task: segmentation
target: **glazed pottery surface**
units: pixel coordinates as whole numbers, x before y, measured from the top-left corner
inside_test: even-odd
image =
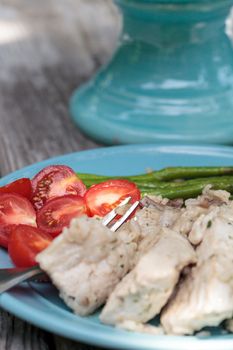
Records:
[[[108,144],[121,143],[141,143],[145,142],[164,143],[218,143],[229,144],[233,143],[233,55],[232,44],[225,32],[225,21],[233,4],[233,0],[116,0],[122,11],[123,17],[123,29],[118,48],[109,64],[100,70],[96,77],[76,91],[71,100],[71,113],[75,121],[83,131],[95,139]]]

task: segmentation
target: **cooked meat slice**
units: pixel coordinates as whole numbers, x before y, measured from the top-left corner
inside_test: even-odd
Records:
[[[149,196],[147,195],[146,197],[145,195],[141,201],[141,205],[148,207],[150,206],[160,209],[158,208],[162,209],[166,206],[173,208],[181,208],[184,202],[183,203],[183,199],[176,199],[170,200],[166,198],[162,198],[161,196]]]
[[[152,206],[154,205],[156,206],[160,206],[162,207],[167,206],[170,201],[168,198],[165,198],[159,195],[156,196],[152,195],[148,195],[144,197],[141,201],[143,203],[147,206],[149,205],[145,204],[149,201]]]
[[[160,231],[160,227],[172,227],[176,221],[180,214],[180,208],[174,207],[164,203],[169,203],[169,199],[163,199],[164,202],[161,203],[160,197],[148,197],[149,200],[153,199],[154,204],[147,201],[148,206],[146,206],[141,210],[137,212],[136,217],[139,224],[141,226],[145,236],[146,236],[155,230]],[[157,198],[157,203],[156,201]]]
[[[200,214],[200,215],[193,224],[190,232],[188,236],[189,241],[194,245],[197,245],[201,243],[205,234],[206,228],[207,226],[211,225],[212,221],[212,219],[216,216],[216,212],[217,214],[219,208],[217,207],[211,210],[206,214]]]
[[[145,253],[141,257],[133,270],[127,275],[123,279],[116,287],[110,296],[101,314],[100,318],[102,322],[113,325],[120,324],[125,321],[133,321],[137,323],[145,323],[159,313],[171,295],[183,268],[191,263],[195,262],[195,254],[194,250],[186,238],[175,232],[168,229],[163,229],[162,234],[158,242]]]
[[[150,197],[156,205],[152,204],[147,201],[148,207],[144,207],[140,210],[137,211],[135,217],[131,220],[122,226],[127,237],[128,232],[137,232],[138,236],[139,236],[137,252],[135,256],[135,263],[137,262],[141,255],[156,243],[160,237],[162,233],[162,228],[168,228],[173,226],[177,218],[180,214],[180,210],[176,208],[166,205],[169,201],[167,198],[161,199],[161,197],[157,196]]]
[[[212,211],[213,208],[218,207],[225,204],[229,204],[230,193],[222,190],[211,190],[211,185],[207,185],[203,191],[202,195],[201,195],[194,199],[189,199],[185,201],[185,207],[180,210],[180,216],[178,216],[176,221],[173,226],[173,229],[182,234],[189,237],[191,231],[195,222],[201,217],[202,221],[203,216]],[[194,230],[190,238],[190,242],[193,244],[197,244],[201,242],[201,237],[196,229]],[[194,236],[197,235],[197,237]]]
[[[70,227],[64,230],[63,233],[54,240],[51,245],[37,256],[37,260],[42,269],[47,272],[55,286],[59,289],[60,295],[71,309],[76,313],[82,315],[87,315],[103,304],[114,287],[127,272],[132,269],[140,235],[138,232],[128,231],[122,230],[118,232],[113,232],[103,226],[99,220],[93,218],[83,217],[72,220]]]
[[[230,193],[224,190],[213,190],[211,189],[211,185],[207,185],[203,190],[202,194],[196,198],[194,199],[189,199],[185,201],[185,205],[186,207],[191,206],[199,206],[204,208],[208,208],[212,206],[220,206],[223,204],[229,204],[230,202]]]
[[[205,326],[218,326],[224,319],[231,318],[233,314],[233,261],[232,257],[233,245],[233,203],[212,209],[212,215],[211,220],[206,221],[205,215],[199,223],[202,230],[202,243],[197,247],[196,251],[198,260],[197,264],[190,273],[179,286],[176,294],[171,300],[163,311],[161,317],[161,322],[165,330],[169,334],[191,334]]]

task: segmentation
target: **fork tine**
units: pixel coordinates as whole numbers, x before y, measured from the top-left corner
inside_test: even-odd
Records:
[[[111,231],[115,232],[128,218],[133,212],[140,204],[140,201],[136,201],[136,202],[132,204],[132,205],[120,219],[114,223],[110,229]]]
[[[106,215],[102,220],[102,224],[105,226],[107,226],[118,214],[117,215],[116,209],[126,204],[130,201],[131,197],[130,196],[126,198],[119,204],[119,205]]]

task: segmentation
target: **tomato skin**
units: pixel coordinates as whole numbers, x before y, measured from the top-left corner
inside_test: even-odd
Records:
[[[58,197],[71,194],[72,195],[78,195],[83,196],[86,191],[86,187],[76,174],[70,167],[62,165],[51,165],[53,166],[48,166],[41,170],[38,174],[33,177],[32,182],[32,188],[33,192],[32,201],[36,210],[39,210],[47,201],[52,199]]]
[[[125,197],[131,196],[131,204],[140,199],[140,191],[134,183],[127,180],[120,180],[110,180],[91,186],[87,191],[84,196],[88,210],[90,216],[98,215],[99,216],[104,216],[120,203]]]
[[[43,232],[37,228],[26,225],[18,225],[12,232],[9,239],[8,248],[8,252],[15,266],[20,267],[29,267],[33,266],[37,264],[35,260],[36,255],[44,249],[50,244],[52,240],[51,236]]]
[[[8,248],[8,244],[10,235],[12,231],[16,226],[17,225],[10,225],[2,226],[2,228],[0,224],[0,246],[4,248]]]
[[[17,225],[21,224],[25,224],[31,226],[36,226],[36,214],[34,209],[31,203],[26,198],[16,194],[10,193],[0,194],[0,246],[7,247],[9,238],[11,232]]]
[[[13,193],[18,194],[22,196],[27,198],[27,199],[31,200],[32,194],[32,187],[31,180],[28,178],[23,178],[16,180],[2,187],[0,187],[0,194],[7,193]]]
[[[86,215],[87,211],[86,205],[83,197],[76,195],[66,195],[62,197],[58,197],[48,201],[37,213],[37,223],[39,228],[45,232],[50,234],[52,237],[56,237],[58,235],[62,232],[63,228],[69,226],[70,221],[75,217]]]

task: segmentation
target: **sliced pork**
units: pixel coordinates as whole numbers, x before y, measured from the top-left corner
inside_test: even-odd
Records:
[[[179,278],[180,274],[184,267],[196,261],[194,250],[186,238],[179,234],[169,229],[162,229],[160,238],[148,251],[143,254],[133,270],[127,275],[121,281],[110,296],[100,316],[101,321],[108,324],[116,325],[128,321],[133,321],[137,323],[145,323],[159,313],[170,297]]]
[[[233,203],[212,209],[207,215],[202,217],[198,222],[199,228],[199,234],[202,239],[201,243],[196,250],[198,260],[196,265],[186,277],[179,287],[176,294],[169,303],[162,313],[161,320],[162,325],[168,334],[192,334],[197,331],[206,326],[217,326],[224,320],[233,316],[233,260],[232,256],[233,248]]]

